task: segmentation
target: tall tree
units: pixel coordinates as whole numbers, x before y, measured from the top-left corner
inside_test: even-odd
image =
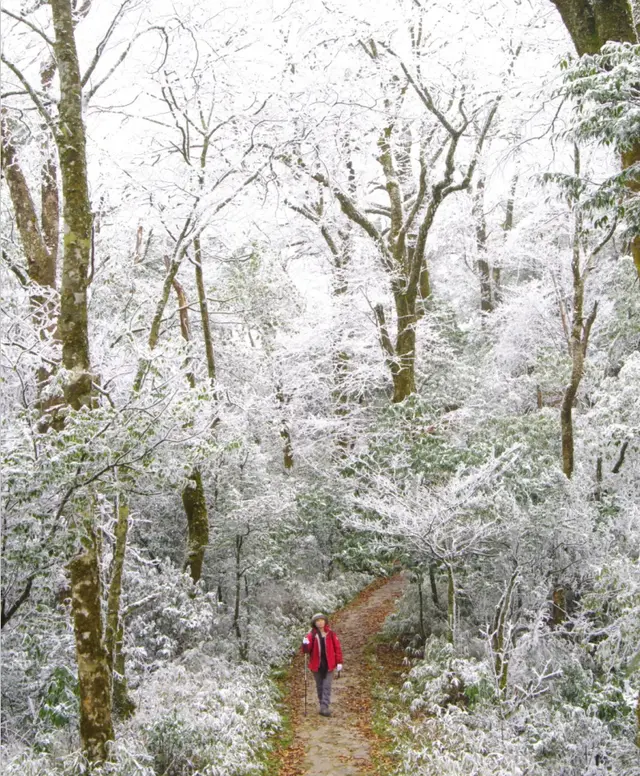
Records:
[[[87,300],[92,243],[92,213],[88,184],[85,125],[83,119],[82,84],[75,38],[73,10],[71,0],[50,0],[55,37],[53,46],[60,77],[59,117],[56,135],[62,183],[64,232],[61,295],[58,328],[62,346],[62,359],[67,376],[63,390],[66,402],[74,410],[92,407],[92,377],[89,344]],[[99,544],[96,531],[93,498],[86,497],[81,507],[84,513],[78,522],[82,526],[81,549],[69,564],[80,695],[80,732],[84,751],[90,761],[104,761],[108,755],[108,742],[113,740],[111,674],[104,637]]]
[[[638,29],[635,23],[633,7],[630,0],[551,0],[558,10],[571,37],[577,52],[581,56],[587,54],[597,54],[608,41],[634,44],[639,42]],[[640,139],[628,148],[620,152],[621,163],[624,170],[640,163]],[[637,273],[640,277],[640,233],[635,233],[631,240],[631,249]],[[634,192],[640,192],[640,177],[637,173],[627,181],[628,188]]]
[[[387,358],[393,382],[393,402],[401,402],[415,392],[416,328],[424,309],[423,303],[431,294],[429,271],[426,260],[427,242],[439,208],[451,194],[468,189],[501,100],[500,94],[468,115],[463,90],[456,101],[450,100],[447,105],[442,105],[421,75],[420,64],[423,45],[420,31],[412,39],[412,52],[417,64],[413,69],[389,47],[372,39],[361,45],[379,73],[382,82],[384,125],[378,129],[378,163],[381,169],[383,183],[377,188],[385,192],[386,202],[361,207],[350,193],[345,192],[322,172],[312,172],[311,177],[333,193],[343,212],[373,242],[389,280],[394,302],[396,336],[393,342],[382,305],[376,305],[375,309],[381,344]],[[423,127],[418,128],[416,137],[412,137],[411,127],[402,116],[401,109],[409,88],[415,94],[432,128],[425,132]],[[411,174],[410,148],[414,144],[418,147],[419,169],[417,176]],[[463,138],[476,129],[470,157],[464,159]],[[389,61],[398,63],[402,75],[388,73]],[[380,229],[369,214],[382,216],[386,224]],[[444,168],[439,175],[432,174],[440,158],[444,158]]]

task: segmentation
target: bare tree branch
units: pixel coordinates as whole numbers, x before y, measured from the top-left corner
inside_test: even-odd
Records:
[[[161,33],[165,40],[165,56],[168,49],[168,40],[164,27],[158,26],[153,26],[139,33],[133,38],[114,64],[103,78],[92,88],[87,93],[86,97],[87,103],[94,96],[97,91],[113,74],[122,63],[130,51],[135,41],[140,37],[146,33],[155,30],[161,32]],[[87,74],[85,74],[85,79],[87,78]],[[85,82],[83,78],[83,83]]]
[[[11,62],[5,58],[4,54],[1,54],[0,59],[18,79],[42,116],[54,136],[57,137],[57,131],[55,123],[51,115],[46,108],[43,102],[40,98],[37,93],[18,68]]]
[[[49,46],[53,47],[53,41],[39,28],[25,17],[13,13],[2,7],[1,12],[7,16],[25,25],[42,38]]]
[[[132,0],[123,0],[123,1],[111,22],[105,34],[97,47],[93,58],[81,80],[82,88],[86,85],[88,81],[95,69],[104,51],[106,46],[123,14],[126,7]],[[131,47],[132,40],[127,50]]]

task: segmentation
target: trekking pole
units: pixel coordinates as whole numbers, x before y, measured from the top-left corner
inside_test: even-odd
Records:
[[[307,669],[308,655],[309,654],[305,653],[304,660],[304,686],[305,690],[304,699],[304,716],[307,717]]]

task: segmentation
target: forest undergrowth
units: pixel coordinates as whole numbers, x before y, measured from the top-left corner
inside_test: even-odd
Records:
[[[301,674],[280,675],[294,654],[311,615],[351,606],[390,608],[385,586],[356,598],[373,581],[394,574],[394,562],[406,575],[406,589],[370,662],[336,689],[349,733],[341,769],[380,768],[413,776],[638,776],[640,751],[640,8],[635,0],[4,0],[0,183],[1,746],[4,772],[12,776],[250,776],[274,767],[269,747],[290,740],[291,767],[317,749],[319,729],[283,714],[281,691]],[[359,655],[354,608],[343,611],[346,639]],[[407,670],[398,689],[395,644]],[[394,679],[387,693],[382,677],[387,665]],[[292,748],[301,729],[309,746]],[[367,637],[383,625],[371,615]]]

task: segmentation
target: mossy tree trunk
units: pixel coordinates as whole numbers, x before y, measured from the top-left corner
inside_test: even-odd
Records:
[[[70,0],[50,0],[54,31],[54,51],[60,82],[59,114],[56,135],[62,185],[64,230],[62,278],[58,331],[62,346],[62,361],[66,371],[64,397],[68,406],[75,410],[92,407],[92,379],[89,348],[87,302],[88,276],[92,243],[92,214],[88,187],[85,130],[82,109],[82,84],[75,41],[73,12]],[[111,666],[104,638],[102,606],[100,547],[98,543],[93,498],[85,497],[83,501],[78,500],[81,549],[69,564],[80,698],[80,734],[83,751],[90,762],[100,762],[107,759],[109,742],[113,740]]]
[[[182,492],[182,500],[187,520],[187,557],[184,565],[189,571],[192,580],[195,585],[201,578],[205,552],[209,541],[209,526],[207,505],[201,471],[199,467],[194,467]],[[182,339],[188,344],[191,340],[191,329],[189,319],[189,304],[183,287],[174,276],[172,284],[177,296]],[[209,376],[215,378],[212,345],[211,348],[211,361],[207,352],[208,370]],[[186,375],[188,383],[193,390],[196,386],[196,377],[194,372],[189,370]],[[201,259],[199,240],[196,249],[196,256]],[[189,361],[184,365],[189,367]]]
[[[103,637],[102,596],[100,577],[100,551],[96,536],[92,531],[94,503],[88,498],[84,505],[87,511],[87,523],[83,549],[68,565],[70,580],[80,698],[80,735],[83,751],[89,762],[102,762],[108,759],[108,744],[114,737],[112,718],[112,680],[107,651]]]
[[[211,385],[214,386],[216,379],[216,369],[212,335],[211,332],[209,311],[205,287],[202,263],[202,251],[200,238],[198,237],[194,240],[195,268],[195,275],[204,341],[208,376]]]
[[[189,480],[182,492],[182,499],[187,519],[188,537],[188,552],[186,564],[193,582],[197,583],[201,577],[205,552],[209,541],[209,528],[208,513],[202,477],[200,469],[196,467],[189,476]]]
[[[86,155],[86,140],[82,109],[82,85],[75,41],[73,13],[70,0],[50,0],[55,33],[54,48],[60,80],[59,116],[56,141],[58,148],[63,195],[64,249],[58,329],[62,345],[62,361],[68,375],[65,385],[66,402],[75,409],[92,404],[92,380],[89,349],[87,303],[88,274],[92,247],[92,213],[88,187]]]

